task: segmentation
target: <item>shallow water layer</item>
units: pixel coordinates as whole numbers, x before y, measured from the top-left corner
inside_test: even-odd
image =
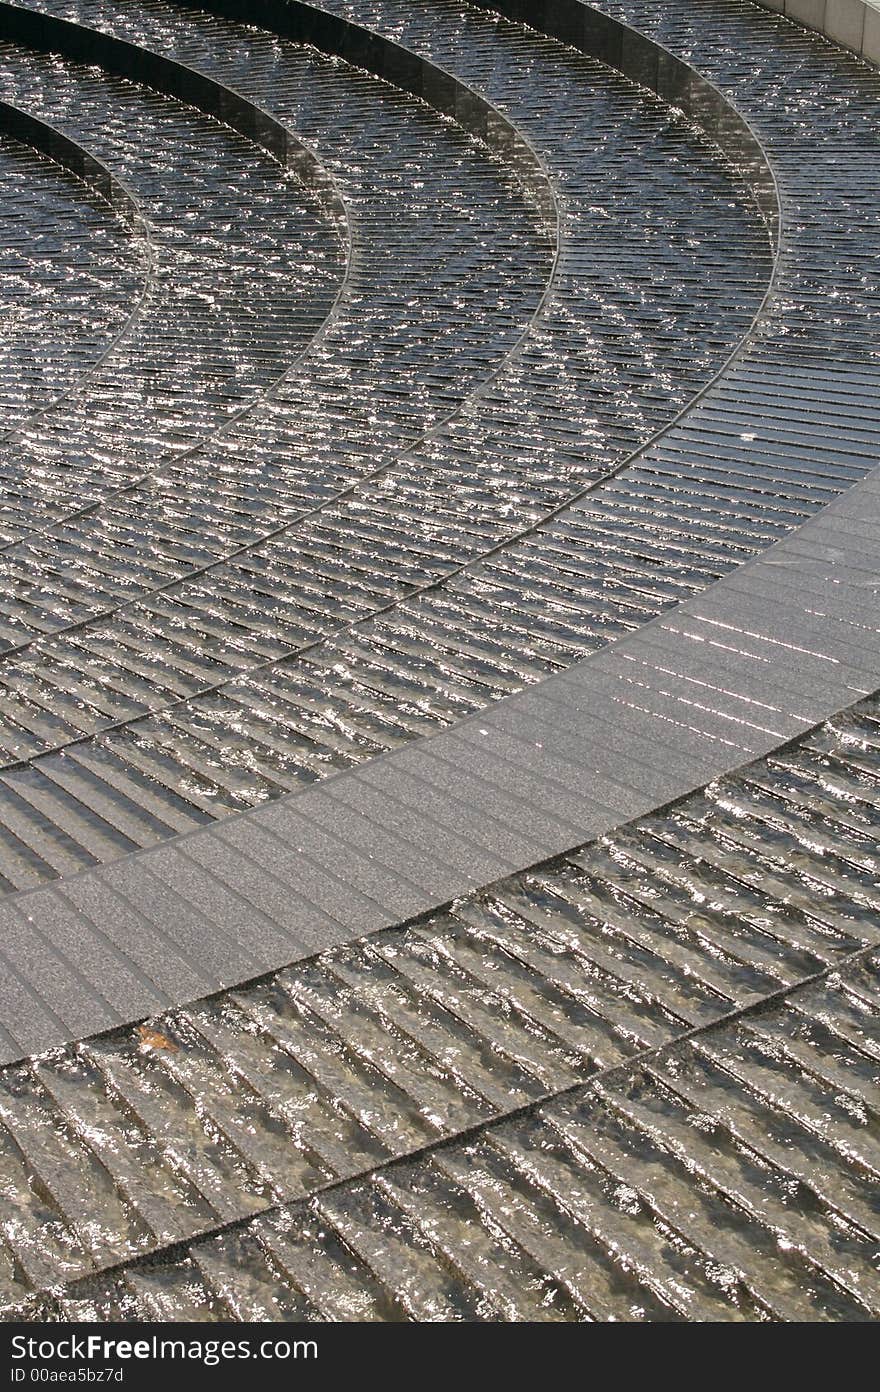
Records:
[[[59,1305],[40,1306],[44,1317],[472,1319],[866,1318],[880,1300],[869,1257],[876,1225],[878,988],[876,863],[880,815],[880,708],[876,699],[743,772],[605,839],[506,879],[425,920],[377,934],[214,998],[0,1071],[5,1312],[28,1310],[34,1290],[62,1279],[74,1283]],[[107,1280],[90,1278],[91,1266],[131,1261],[234,1220],[261,1216],[236,1234],[208,1238]]]
[[[550,297],[521,344],[549,267],[526,238],[512,187],[460,183],[469,157],[425,171],[425,116],[401,107],[407,145],[383,156],[382,174],[417,207],[438,196],[453,220],[423,228],[422,275],[438,279],[423,321],[411,286],[389,277],[394,241],[359,271],[357,313],[374,297],[386,318],[343,319],[299,375],[223,444],[221,508],[204,471],[159,473],[149,494],[96,513],[0,564],[17,597],[1,617],[9,647],[3,666],[17,692],[6,705],[4,789],[15,804],[16,852],[3,871],[12,885],[115,855],[198,821],[257,803],[410,737],[569,661],[684,592],[681,580],[659,587],[644,573],[603,585],[600,610],[554,535],[540,533],[527,548],[528,582],[508,540],[607,471],[676,410],[732,347],[754,313],[769,274],[767,233],[740,184],[705,142],[663,107],[591,60],[511,26],[476,25],[467,46],[449,40],[458,12],[449,6],[437,16],[436,55],[498,103],[532,141],[558,187],[564,213],[563,246]],[[276,111],[322,149],[318,113],[303,94],[303,54],[289,45],[203,17],[184,24],[170,7],[54,4],[50,10],[116,29],[214,72]],[[377,88],[336,65],[325,80],[367,120]],[[508,655],[495,635],[513,615],[526,629],[520,651]],[[449,278],[466,235],[474,254],[466,290]],[[248,543],[247,530],[268,514],[281,529],[266,542]],[[23,831],[38,805],[65,828]],[[425,617],[405,603],[434,585],[442,586]],[[498,546],[501,574],[476,570],[480,556]],[[532,281],[513,281],[520,251],[531,256]],[[338,142],[332,157],[339,178],[352,178]],[[509,239],[509,273],[498,257],[500,227]],[[350,134],[362,162],[369,156],[359,127]],[[391,232],[376,202],[376,239]],[[466,638],[466,651],[446,637],[451,624]],[[480,315],[465,314],[472,292],[480,294]],[[484,261],[491,218],[493,274]]]

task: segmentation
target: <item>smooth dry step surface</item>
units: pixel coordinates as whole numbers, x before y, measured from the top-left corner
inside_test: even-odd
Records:
[[[127,327],[142,298],[149,265],[146,245],[91,189],[46,156],[4,136],[0,140],[0,197],[4,210],[4,232],[0,257],[0,440],[74,388]]]
[[[0,1077],[3,1308],[7,1318],[506,1318],[864,1318],[880,1310],[875,1268],[877,1061],[880,1056],[877,859],[880,830],[880,702],[875,698],[740,774],[583,848],[502,880],[430,918],[354,943],[224,995],[5,1070]],[[189,969],[166,943],[169,971]],[[40,1304],[46,1285],[65,1293]]]
[[[231,563],[114,614],[107,580],[94,598],[97,620],[6,660],[6,751],[10,767],[3,785],[16,828],[3,872],[14,889],[77,864],[93,862],[268,798],[426,730],[460,710],[474,709],[470,690],[498,695],[554,666],[535,650],[499,671],[496,652],[485,636],[472,681],[441,676],[430,695],[427,681],[377,677],[352,710],[333,710],[348,663],[324,658],[324,640],[437,581],[565,502],[573,490],[597,479],[674,412],[734,345],[757,307],[770,269],[765,231],[736,180],[679,120],[593,61],[512,25],[499,34],[474,13],[482,28],[471,36],[461,77],[489,96],[530,139],[558,186],[564,211],[562,256],[545,313],[506,369],[418,449],[371,458],[383,475],[334,506],[332,493],[314,496],[320,511]],[[172,52],[281,114],[290,53],[263,35],[170,8],[55,4],[47,8]],[[257,436],[257,464],[289,445],[277,398],[265,433]],[[554,625],[571,638],[582,602],[568,613],[564,592]],[[46,817],[64,827],[53,862],[44,852]],[[627,617],[650,614],[650,586],[647,601],[630,589]],[[260,683],[238,682],[235,669],[261,668]],[[137,711],[167,707],[169,716],[138,718]],[[95,523],[89,517],[80,531],[87,542]],[[585,99],[572,111],[573,83]],[[305,648],[310,656],[274,663]]]
[[[573,667],[428,740],[415,742],[369,765],[233,819],[5,900],[0,910],[5,936],[2,949],[15,973],[0,982],[0,1014],[7,1060],[136,1017],[157,1000],[170,1005],[410,918],[562,848],[599,836],[791,738],[880,683],[876,595],[880,570],[880,469],[876,471],[771,550],[662,619]],[[191,973],[170,969],[166,943],[176,943]]]

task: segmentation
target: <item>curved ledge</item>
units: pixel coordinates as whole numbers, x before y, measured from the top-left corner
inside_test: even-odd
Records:
[[[446,571],[440,579],[431,580],[405,596],[407,600],[429,593],[473,565],[480,564],[544,526],[611,478],[624,471],[642,452],[674,426],[724,373],[748,341],[772,296],[778,265],[778,239],[775,239],[772,273],[764,294],[748,329],[721,366],[680,411],[653,436],[598,479],[574,493],[538,520],[520,532],[511,534],[495,546]],[[234,551],[183,576],[177,576],[165,585],[144,595],[133,595],[131,600],[53,632],[51,636],[55,638],[84,629],[113,615],[123,609],[134,606],[157,594],[172,590],[180,584],[199,578],[226,565],[232,560],[300,525],[303,520],[337,504],[341,499],[354,494],[366,484],[374,481],[396,465],[393,459],[294,520],[272,529]],[[692,73],[691,89],[702,92],[705,108],[715,110],[716,100],[728,108],[727,125],[735,128],[737,120],[742,124],[744,142],[749,145],[755,166],[765,170],[771,193],[769,223],[772,228],[778,228],[779,217],[772,211],[778,208],[778,194],[774,177],[759,141],[748,125],[711,85]],[[492,384],[498,374],[520,349],[544,314],[556,274],[560,257],[559,213],[552,181],[528,141],[517,132],[517,136],[530,151],[543,170],[553,202],[555,217],[554,259],[550,277],[541,300],[516,342],[493,373],[468,397],[469,401],[475,399]],[[393,53],[386,55],[382,46],[389,43],[372,32],[346,21],[339,21],[345,25],[343,36],[336,34],[336,40],[351,58],[356,39],[365,48],[360,57],[368,57],[385,76],[388,69],[396,71],[400,53],[408,53],[398,45],[389,45]],[[226,680],[190,693],[179,701],[169,702],[160,709],[169,709],[221,690]],[[411,450],[437,434],[461,409],[457,410],[440,419],[430,430],[406,446]],[[34,756],[33,761],[67,747],[73,747],[93,738],[89,735],[70,740]],[[4,659],[27,651],[40,641],[31,639],[16,646],[5,649],[2,655]],[[107,733],[137,722],[140,716],[103,726],[99,733]],[[475,101],[483,104],[498,122],[506,121],[489,103],[471,93]],[[273,665],[277,658],[248,669],[248,675],[254,675]],[[411,62],[406,72],[411,80],[409,90],[416,91],[419,85],[413,78]],[[657,45],[651,45],[656,51],[658,72],[665,52]],[[431,71],[442,72],[417,56],[413,59]],[[33,760],[12,761],[6,767],[13,768],[25,766]],[[115,496],[130,492],[138,486],[136,482],[121,489]],[[374,617],[393,608],[396,600],[374,613]],[[455,79],[449,77],[465,94],[471,91]],[[332,36],[323,33],[323,44],[330,46]],[[299,5],[297,11],[316,9],[310,5]],[[20,545],[19,539],[4,550]],[[314,644],[292,655],[301,655]],[[677,61],[667,54],[670,65]],[[473,116],[474,107],[468,107]],[[284,6],[285,15],[290,7]],[[316,11],[323,16],[326,11]],[[273,27],[281,32],[276,23]]]
[[[334,946],[420,916],[511,873],[596,838],[754,760],[880,687],[880,636],[874,596],[865,592],[865,564],[880,574],[880,468],[790,537],[692,601],[581,663],[440,733],[281,800],[118,861],[0,900],[0,955],[7,965],[0,984],[0,1064],[226,988]],[[865,540],[857,565],[846,560],[854,533]]]
[[[51,124],[5,101],[0,99],[0,123],[5,133],[45,155],[64,168],[93,191],[139,237],[151,245],[150,230],[139,202],[123,180],[118,177],[95,155]],[[9,6],[0,6],[0,12]]]
[[[151,86],[226,123],[262,148],[324,194],[330,214],[345,228],[348,220],[343,195],[309,146],[262,108],[198,69],[102,30],[25,8],[10,0],[0,0],[0,14],[8,24],[8,37],[43,51],[59,48],[71,58]],[[443,69],[356,24],[334,20],[322,42],[308,22],[289,31],[282,25],[268,23],[262,26],[300,43],[310,43],[329,56],[346,59],[418,98],[480,140],[515,174],[539,209],[547,237],[558,253],[560,215],[553,185],[543,161],[526,138],[492,104]],[[244,23],[259,24],[258,9],[246,0],[235,17]]]
[[[7,1057],[72,1037],[120,1023],[120,1000],[132,1019],[145,982],[164,991],[169,1005],[186,997],[163,963],[172,950],[188,961],[201,995],[445,904],[456,896],[653,810],[790,739],[880,685],[880,631],[865,593],[866,577],[880,565],[880,471],[876,471],[790,536],[704,593],[574,667],[439,734],[275,803],[51,886],[12,896],[0,906],[5,951],[17,952],[1,1017],[10,1036]],[[865,539],[856,565],[847,558],[853,535]]]
[[[76,62],[96,65],[113,74],[147,86],[197,109],[230,127],[261,148],[284,168],[290,170],[310,189],[344,241],[348,241],[348,218],[344,200],[336,183],[310,147],[268,113],[233,90],[189,66],[103,32],[57,17],[22,8],[11,0],[0,0],[0,14],[6,39],[43,52],[60,52]]]
[[[11,896],[0,905],[5,954],[10,951],[10,986],[0,1004],[0,1019],[10,1035],[6,1058],[120,1023],[120,1000],[128,1019],[153,1010],[164,943],[186,957],[199,985],[166,984],[168,1005],[236,983],[316,951],[425,912],[504,874],[612,829],[763,753],[880,684],[880,649],[856,660],[837,612],[857,612],[863,573],[834,558],[833,583],[816,574],[816,556],[845,530],[880,512],[880,480],[868,479],[763,557],[722,580],[706,593],[569,670],[436,735],[277,802],[53,885]],[[724,646],[713,637],[733,630],[738,649],[734,672],[724,671]],[[748,604],[766,604],[766,575],[772,578],[778,606],[761,622]],[[816,584],[834,595],[834,614],[815,615]],[[792,642],[801,655],[801,672],[791,667]],[[802,552],[807,530],[815,544]]]
[[[9,38],[43,52],[59,51],[76,61],[96,64],[106,71],[148,85],[225,123],[263,150],[283,168],[291,171],[313,193],[344,247],[344,270],[323,323],[283,372],[282,381],[325,334],[347,292],[354,262],[349,210],[339,185],[308,145],[274,117],[235,90],[182,63],[97,30],[0,0],[0,12]],[[12,551],[96,510],[100,504],[91,503],[0,546],[0,554]],[[150,478],[167,461],[163,456],[154,467],[123,486],[109,491],[104,501],[125,495]],[[147,221],[140,212],[142,228],[151,249],[150,276],[137,310],[139,314],[156,272],[156,255]],[[79,383],[85,382],[108,358],[125,335],[121,332]],[[101,162],[82,152],[134,202],[133,197]],[[227,418],[225,429],[244,418],[255,404],[250,402]],[[200,442],[181,452],[167,457],[177,460],[197,454],[206,442]],[[45,127],[58,137],[60,150],[66,142],[74,152],[80,147],[52,127]],[[73,395],[76,386],[56,399],[57,404]],[[14,439],[27,424],[1,437]],[[22,112],[27,121],[44,124]]]
[[[150,63],[142,62],[143,52],[134,45],[68,21],[24,9],[15,4],[0,0],[0,13],[7,38],[40,51],[59,51],[77,61],[95,64],[116,75],[143,82],[224,122],[261,148],[311,190],[344,246],[344,270],[323,326],[304,350],[325,331],[345,293],[351,273],[353,251],[348,210],[340,188],[308,145],[256,104],[191,67],[157,54],[149,54]],[[3,102],[2,108],[19,119],[22,131],[32,129],[36,137],[45,132],[48,153],[84,179],[129,222],[148,247],[148,271],[141,296],[121,330],[91,366],[71,387],[15,428],[0,436],[0,441],[16,439],[30,422],[40,418],[74,395],[114,353],[142,312],[157,274],[157,254],[148,222],[132,193],[102,162],[54,127]],[[0,548],[5,553],[93,510],[93,506],[75,509],[51,525],[18,537]],[[229,418],[228,426],[253,408],[249,405]],[[128,490],[114,490],[113,497]]]
[[[154,282],[157,268],[157,254],[150,226],[139,201],[124,181],[112,172],[97,156],[51,124],[5,101],[0,101],[0,128],[9,135],[50,158],[84,184],[118,217],[142,246],[144,266],[141,289],[129,313],[113,338],[71,385],[12,427],[0,433],[0,443],[16,438],[34,421],[42,418],[77,391],[100,367],[126,338],[142,313]]]
[[[431,740],[389,754],[358,770],[256,812],[249,812],[154,850],[0,903],[0,958],[12,955],[10,972],[0,976],[0,1057],[14,1057],[137,1018],[246,977],[242,970],[249,959],[283,965],[446,904],[451,897],[490,884],[525,865],[541,846],[558,853],[677,799],[809,731],[831,710],[845,707],[880,683],[880,626],[875,597],[880,592],[880,468],[876,468],[797,531],[709,589],[561,675],[464,721]],[[620,985],[635,983],[641,1012],[635,1029],[614,1010],[616,1028],[628,1031],[635,1057],[615,1052],[609,1065],[594,999],[582,1035],[547,1030],[567,1066],[515,1102],[506,1075],[499,1089],[508,1117],[519,1114],[530,1118],[563,1093],[571,1098],[591,1073],[590,1086],[599,1082],[600,1111],[588,1114],[572,1129],[572,1114],[562,1110],[552,1144],[566,1137],[577,1170],[586,1148],[617,1187],[629,1180],[651,1226],[658,1215],[692,1243],[699,1261],[732,1261],[763,1317],[797,1318],[818,1310],[826,1318],[839,1293],[852,1298],[848,1310],[876,1312],[880,1291],[874,1276],[869,1236],[840,1260],[834,1241],[826,1242],[854,1212],[856,1226],[870,1217],[869,1185],[853,1191],[851,1110],[843,1109],[843,1127],[826,1130],[834,1148],[823,1151],[815,1180],[814,1091],[806,1102],[810,1123],[796,1136],[778,1128],[780,1087],[788,1103],[806,1068],[812,1084],[830,1094],[856,1075],[847,1072],[866,1036],[853,1030],[851,1011],[837,1041],[845,1050],[828,1064],[828,1037],[836,1022],[825,989],[840,970],[855,970],[869,950],[874,958],[875,924],[866,922],[860,936],[856,908],[867,909],[863,878],[853,875],[845,883],[850,897],[807,885],[794,872],[775,883],[761,916],[750,900],[752,929],[771,928],[757,960],[768,968],[772,991],[741,970],[750,961],[746,935],[726,915],[738,915],[741,855],[751,862],[755,823],[721,863],[728,880],[719,894],[718,842],[724,843],[724,825],[702,836],[672,838],[676,880],[670,899],[679,912],[666,939],[661,931],[651,938],[619,910],[634,955],[612,960],[616,1007]],[[190,1109],[148,1105],[157,1093],[138,1053],[138,1036],[78,1048],[66,1058],[41,1060],[12,1078],[10,1110],[23,1120],[20,1134],[10,1125],[14,1150],[21,1134],[24,1165],[20,1193],[42,1184],[42,1144],[48,1142],[45,1188],[61,1213],[70,1206],[77,1238],[76,1182],[53,1193],[52,1127],[65,1138],[72,1133],[102,1177],[111,1175],[112,1215],[149,1215],[160,1256],[173,1264],[162,1268],[163,1304],[151,1303],[141,1227],[107,1223],[111,1238],[95,1258],[95,1245],[83,1243],[70,1304],[58,1289],[70,1277],[71,1263],[58,1279],[50,1246],[43,1280],[54,1298],[37,1307],[41,1319],[63,1312],[116,1319],[120,1313],[112,1281],[128,1271],[138,1313],[157,1318],[186,1317],[195,1306],[194,1284],[214,1314],[221,1295],[240,1317],[228,1292],[250,1256],[238,1239],[252,1234],[253,1207],[265,1209],[267,1182],[279,1189],[269,1210],[284,1216],[281,1231],[316,1189],[342,1192],[350,1170],[358,1180],[377,1176],[391,1159],[406,1158],[408,1171],[449,1139],[439,1125],[453,1126],[470,1147],[459,1155],[454,1169],[446,1163],[440,1176],[449,1176],[471,1203],[472,1148],[495,1118],[477,1118],[438,1105],[436,1095],[407,1088],[407,1078],[422,1080],[419,1064],[427,1051],[417,1035],[417,1049],[385,1054],[376,1028],[397,1035],[395,1012],[389,1015],[362,988],[356,972],[350,1036],[340,1024],[348,994],[345,967],[323,999],[312,974],[321,963],[308,963],[305,991],[279,985],[279,995],[288,992],[308,1047],[323,1036],[328,1013],[333,1031],[329,1043],[337,1060],[357,1034],[365,1062],[354,1107],[347,1074],[341,1113],[356,1120],[378,1116],[376,1098],[390,1117],[391,1149],[376,1163],[372,1148],[332,1139],[345,1158],[341,1167],[334,1156],[329,1179],[313,1165],[305,1181],[295,1164],[291,1174],[291,1145],[302,1155],[313,1136],[291,1125],[278,1134],[279,1106],[285,1117],[302,1114],[273,1073],[273,1059],[294,1057],[298,1073],[311,1056],[286,1037],[268,1011],[262,1059],[249,1051],[239,1063],[227,1026],[227,999],[175,1032],[174,1021],[140,1033],[140,1049],[164,1051],[175,1099],[186,1094]],[[146,1204],[160,1190],[130,1182],[140,1156],[163,1163],[170,1138],[202,1136],[214,1144],[219,1129],[237,1152],[233,1201],[203,1231],[235,1234],[219,1257],[202,1259],[173,1221],[159,1226]],[[730,1189],[730,1167],[712,1168],[719,1147],[731,1139],[760,1160],[761,1175],[748,1179],[747,1201],[758,1216],[760,1243],[753,1266],[747,1238],[733,1254],[714,1245],[719,1212],[742,1213],[741,1186]],[[736,1072],[741,1040],[737,1032],[723,1040],[752,1013],[783,1005],[793,993],[816,987],[817,995],[779,1035],[771,1012],[769,1041],[751,1054],[750,1077]],[[328,1201],[331,1242],[337,1234],[372,1274],[375,1239],[389,1230],[367,1206]],[[491,968],[478,978],[479,996],[465,992],[453,1004],[460,1020],[486,1019],[488,1053],[495,1053],[498,1014],[489,1003],[505,1000]],[[706,888],[720,898],[716,937],[703,914],[682,909],[681,885],[714,837],[715,857],[708,851]],[[780,1285],[775,1239],[783,1230],[796,1244],[801,1213],[817,1204],[826,1217],[797,1265]],[[859,359],[859,333],[849,362],[843,353],[839,372],[848,373],[846,392],[862,393],[862,427],[877,389],[877,378]],[[672,1158],[674,1187],[660,1196],[644,1183],[644,1135]],[[775,364],[807,379],[799,388],[807,420],[813,410],[833,422],[832,390],[824,399],[796,354]],[[709,1223],[691,1202],[691,1148],[679,1145],[682,1126],[704,1134],[697,1157],[701,1186],[712,1198]],[[608,1142],[607,1112],[600,1112],[614,1092],[635,1100],[638,1126],[621,1130],[622,1104],[613,1112],[616,1150],[600,1149],[596,1157],[591,1135]],[[713,1036],[721,1051],[714,1074],[689,1070],[679,1050],[706,1043],[711,1057]],[[414,1144],[402,1121],[411,1100],[429,1111],[435,1131]],[[647,995],[657,1014],[645,1012],[645,976],[637,968],[649,951],[670,988]],[[850,830],[838,826],[840,837],[818,841],[816,856],[837,855],[852,869]],[[482,1189],[474,1189],[482,1227],[496,1235],[498,1209],[482,1203],[489,1188],[498,1193],[494,1171]],[[205,1102],[204,1085],[233,1071],[243,1106],[234,1111],[223,1088]],[[323,1075],[307,1066],[303,1091],[313,1098],[314,1070],[318,1093],[329,1091],[335,1123],[341,1106],[325,1069]],[[513,1007],[539,1033],[551,1012],[533,1015],[528,991],[513,993]],[[712,1317],[719,1306],[703,1303],[702,1291],[680,1303],[685,1318]],[[417,1227],[430,1231],[429,1184],[415,1185]],[[245,1006],[240,1017],[247,1046],[264,1033],[264,1019]],[[393,981],[402,982],[400,936],[395,932],[386,946]],[[540,1186],[545,1205],[557,1190],[567,1195],[572,1168],[560,1166],[554,1184]],[[670,1087],[674,1108],[664,1137],[663,1109],[644,1106]],[[119,1109],[89,1107],[95,1083],[102,1081]],[[567,1207],[561,1245],[548,1250],[557,1273],[560,1251],[577,1259],[577,1243],[567,1241]],[[613,1244],[615,1263],[628,1262],[640,1231]],[[740,1287],[725,1289],[725,1314],[743,1318]],[[275,1143],[263,1167],[252,1141],[262,1127]],[[588,1041],[582,1050],[587,1060],[568,1081],[568,1047]],[[778,829],[768,813],[764,851],[779,854]],[[134,1116],[141,1149],[129,1158],[128,1131],[122,1122]],[[776,1071],[789,1029],[794,1028],[799,1048]],[[699,944],[696,954],[682,953],[683,916]],[[434,940],[455,949],[455,930],[442,924]],[[787,1201],[762,1208],[770,1180]],[[29,1232],[46,1231],[45,1211],[30,1215]],[[655,918],[663,895],[643,894],[646,910]],[[321,1220],[315,1258],[325,1255],[327,1226]],[[608,939],[599,911],[595,938],[607,953]],[[585,1279],[579,1307],[596,1317]],[[744,876],[746,883],[761,884],[761,859]],[[106,1287],[93,1282],[95,1265],[111,1270]],[[478,1288],[489,1291],[495,1272],[490,1260]],[[780,397],[797,425],[794,392]],[[509,1038],[500,1040],[500,1056],[517,1059]],[[313,1263],[298,1295],[315,1290]],[[268,1269],[263,1292],[277,1289],[277,1271]],[[525,1139],[530,1160],[539,1141],[530,1127]],[[667,1276],[666,1254],[657,1249],[659,1278]],[[816,914],[815,931],[806,935],[802,918]],[[634,1157],[632,1169],[619,1169],[616,1156]],[[702,968],[724,961],[730,976]],[[770,1265],[761,1273],[760,1252],[771,1252]],[[814,1275],[826,1283],[816,1304]],[[655,818],[649,817],[647,841],[657,834]],[[824,915],[813,895],[829,895]],[[876,1002],[876,962],[868,998]],[[364,1039],[364,1004],[373,1038]],[[534,894],[546,906],[546,882]],[[731,1123],[730,1096],[741,1109]],[[791,910],[788,937],[779,924]],[[769,1048],[773,1069],[761,1069]],[[541,943],[540,928],[525,937]],[[30,1095],[40,1106],[24,1111]],[[140,1086],[126,1087],[125,1079],[141,1079]],[[194,1164],[184,1171],[187,1179],[198,1172]],[[454,905],[460,923],[468,911]],[[360,980],[377,981],[372,968]],[[370,1243],[358,1239],[367,1224]],[[806,818],[800,830],[809,831],[814,824]],[[650,877],[650,855],[641,862]],[[844,1188],[839,1192],[834,1175],[841,1175]]]
[[[117,74],[146,82],[169,95],[193,104],[193,93],[199,94],[199,108],[222,119],[300,173],[299,160],[290,161],[294,149],[323,173],[323,167],[309,148],[260,107],[203,72],[111,34],[0,0],[0,15],[14,14],[20,41],[45,49],[59,47],[72,58],[94,62]],[[511,169],[537,207],[553,254],[542,296],[513,345],[472,396],[486,389],[525,342],[544,314],[557,274],[561,250],[561,217],[554,186],[545,165],[528,140],[495,107],[443,69],[389,45],[399,54],[410,57],[419,74],[410,91],[443,115],[450,115],[469,133],[478,136],[501,162]],[[0,547],[0,553],[11,551],[97,510],[104,502],[133,493],[165,464],[196,456],[206,446],[202,443],[159,459],[154,468],[107,494],[101,503],[92,503]],[[346,249],[344,276],[322,328],[288,366],[281,380],[286,379],[327,331],[346,292],[352,269],[350,222],[344,198],[334,180],[332,184]],[[356,25],[347,25],[345,49],[359,48],[362,58],[369,57],[376,36]],[[461,407],[456,407],[408,446],[419,445],[449,422]],[[282,533],[289,523],[265,533],[233,554],[239,554]],[[229,417],[227,427],[243,418],[253,408],[251,404]],[[359,485],[380,476],[389,465],[359,480]],[[214,567],[207,565],[182,578],[195,578]],[[346,57],[345,53],[331,48],[322,50],[333,56]],[[358,485],[333,496],[334,502]],[[360,63],[380,77],[384,73]]]
[[[663,101],[680,109],[716,142],[741,173],[767,222],[775,244],[779,239],[781,213],[776,183],[762,144],[750,125],[713,83],[653,40],[626,25],[573,0],[476,0],[477,6],[507,16],[567,43],[651,90]],[[489,103],[469,92],[455,78],[387,38],[304,0],[206,0],[197,7],[224,17],[259,26],[349,60],[429,103],[490,144],[497,135],[496,123],[505,120]],[[509,148],[513,163],[531,148],[514,131]]]
[[[579,0],[473,0],[477,7],[500,13],[570,45],[608,65],[654,92],[664,101],[677,106],[711,138],[740,169],[770,227],[775,243],[781,239],[781,208],[775,176],[762,143],[754,129],[716,85],[649,36]]]

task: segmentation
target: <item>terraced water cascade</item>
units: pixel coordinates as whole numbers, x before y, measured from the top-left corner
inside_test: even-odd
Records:
[[[748,0],[553,0],[526,8],[516,0],[19,0],[3,3],[0,286],[0,481],[0,1317],[7,1321],[872,1321],[880,1314],[877,1193],[880,735],[878,312],[880,74],[851,53]]]

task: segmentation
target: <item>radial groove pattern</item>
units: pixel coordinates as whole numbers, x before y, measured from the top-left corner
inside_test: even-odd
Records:
[[[0,1190],[0,1304],[7,1318],[274,1320],[876,1319],[880,747],[878,325],[880,76],[849,54],[744,0],[545,0],[248,0],[16,0],[0,52],[8,134],[0,150],[0,196],[18,212],[0,255],[5,432],[0,442]],[[84,163],[27,151],[27,121],[51,126]],[[132,202],[117,208],[87,162]]]
[[[566,1317],[637,1318],[865,1317],[878,1308],[870,1255],[876,1236],[871,1118],[876,1107],[879,709],[874,700],[739,775],[595,844],[501,881],[439,916],[358,943],[184,1011],[7,1070],[0,1089],[10,1259],[9,1308],[30,1311],[30,1293],[62,1269],[75,1288],[63,1310],[68,1317],[320,1318]],[[511,1244],[479,1269],[471,1250],[480,1225],[507,1227]],[[93,1269],[143,1259],[165,1246],[170,1255],[95,1286]],[[231,1229],[180,1253],[175,1244],[210,1227]],[[40,1203],[31,1197],[30,1169],[39,1177]],[[56,1235],[51,1249],[39,1241],[47,1224]]]
[[[141,305],[150,269],[149,248],[101,199],[85,197],[83,188],[37,152],[22,147],[7,137],[3,141],[2,199],[10,214],[3,246],[2,277],[2,337],[0,341],[0,377],[2,393],[0,436],[6,439],[71,391],[131,328]]]
[[[308,736],[315,725],[313,663],[328,666],[322,649],[337,629],[360,631],[371,610],[388,611],[558,506],[585,482],[601,476],[678,407],[737,340],[758,305],[770,269],[764,232],[730,178],[695,138],[603,69],[550,42],[536,46],[544,102],[536,102],[534,73],[520,67],[524,31],[513,29],[501,47],[490,29],[472,50],[485,66],[501,54],[501,73],[482,86],[533,143],[558,185],[565,209],[562,258],[540,323],[502,375],[414,450],[384,446],[372,414],[367,418],[370,483],[335,504],[332,483],[306,517],[185,584],[168,583],[153,601],[128,600],[118,615],[98,590],[94,624],[75,616],[73,632],[5,662],[14,689],[39,703],[44,691],[62,725],[51,731],[24,720],[17,698],[8,763],[30,756],[27,774],[9,773],[17,794],[22,777],[57,798],[51,768],[32,758],[77,741],[75,757],[120,770],[109,795],[139,816],[144,774],[155,797],[190,823],[270,797],[351,759],[397,742],[414,727],[406,708],[426,702],[419,685],[402,711],[377,712],[379,742],[360,732],[347,710],[333,715],[316,749]],[[176,41],[182,59],[219,74],[282,115],[286,85],[299,77],[296,54],[202,19],[157,6],[139,10],[93,6],[57,9],[168,50]],[[301,397],[283,403],[276,394],[265,428],[250,415],[244,430],[259,463],[278,452],[287,415],[312,488],[326,445],[302,439]],[[552,666],[540,652],[505,663],[490,688],[500,693]],[[83,783],[85,822],[67,822],[87,856],[97,851],[93,793]],[[430,723],[471,705],[445,682],[425,714]],[[57,671],[78,673],[76,702],[59,709]],[[578,623],[562,595],[557,623],[560,640]],[[345,452],[356,428],[347,374]],[[236,672],[257,666],[261,685],[238,687]],[[589,103],[573,113],[566,96],[575,82]],[[161,825],[146,823],[135,845],[167,833]],[[719,285],[718,234],[727,246],[723,287]],[[89,517],[83,542],[93,567],[94,527]],[[309,650],[304,691],[300,665],[287,656]],[[282,715],[282,729],[264,731],[267,711]],[[373,392],[383,376],[371,365],[366,374]],[[293,709],[277,699],[294,682]],[[137,717],[170,704],[168,718]],[[645,613],[636,594],[626,612]],[[70,624],[70,604],[53,606]],[[479,82],[480,63],[462,77]],[[118,726],[97,744],[91,735]],[[321,365],[333,346],[321,343]],[[155,565],[155,541],[144,542]]]

